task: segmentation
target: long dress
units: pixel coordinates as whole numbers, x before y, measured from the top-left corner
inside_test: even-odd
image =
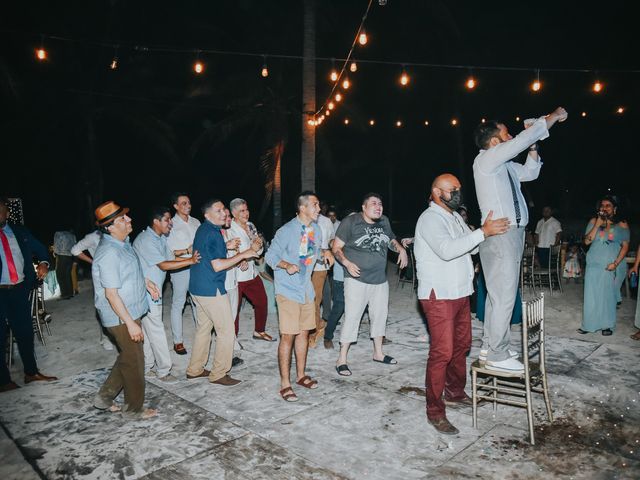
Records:
[[[609,271],[605,268],[616,259],[624,241],[629,241],[630,235],[628,228],[624,228],[617,224],[607,229],[599,229],[590,247],[586,257],[586,270],[584,280],[584,296],[582,329],[589,332],[607,329],[615,329],[616,323],[616,305],[617,301],[616,292],[616,280],[617,270]],[[585,234],[593,228],[593,220],[588,225]]]

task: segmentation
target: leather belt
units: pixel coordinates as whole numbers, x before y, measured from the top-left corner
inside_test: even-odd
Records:
[[[4,284],[0,285],[0,289],[11,289],[16,288],[20,286],[22,286],[23,282],[21,282],[17,284]]]

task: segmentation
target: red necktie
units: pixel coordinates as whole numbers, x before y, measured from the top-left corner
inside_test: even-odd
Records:
[[[0,229],[0,239],[5,255],[8,269],[9,273],[10,281],[13,284],[17,283],[18,279],[18,276],[13,257],[9,244],[8,239],[6,235],[2,229]]]

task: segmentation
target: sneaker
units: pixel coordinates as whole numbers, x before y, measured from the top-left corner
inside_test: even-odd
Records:
[[[479,357],[478,357],[480,361],[486,361],[488,350],[484,349],[481,349],[480,352]],[[517,352],[513,350],[509,349],[508,351],[510,356],[510,358],[516,358],[519,356]]]
[[[104,350],[109,351],[115,350],[113,345],[107,337],[104,337],[100,342],[100,343],[104,349]]]
[[[179,380],[174,376],[172,374],[168,374],[162,377],[158,377],[158,380],[162,381],[162,382],[170,384],[175,383]]]
[[[499,361],[487,361],[485,367],[487,370],[491,370],[500,371],[508,373],[520,373],[524,372],[524,365],[519,361],[514,358],[510,358],[505,360]]]

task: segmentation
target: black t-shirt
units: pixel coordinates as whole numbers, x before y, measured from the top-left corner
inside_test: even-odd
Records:
[[[367,284],[381,284],[387,281],[386,274],[387,254],[389,244],[395,237],[387,217],[383,215],[380,220],[371,224],[366,222],[361,213],[356,213],[343,219],[336,233],[336,237],[344,242],[343,252],[347,259],[357,265],[360,270],[360,275],[357,280]],[[346,277],[353,278],[345,267],[344,271]]]

